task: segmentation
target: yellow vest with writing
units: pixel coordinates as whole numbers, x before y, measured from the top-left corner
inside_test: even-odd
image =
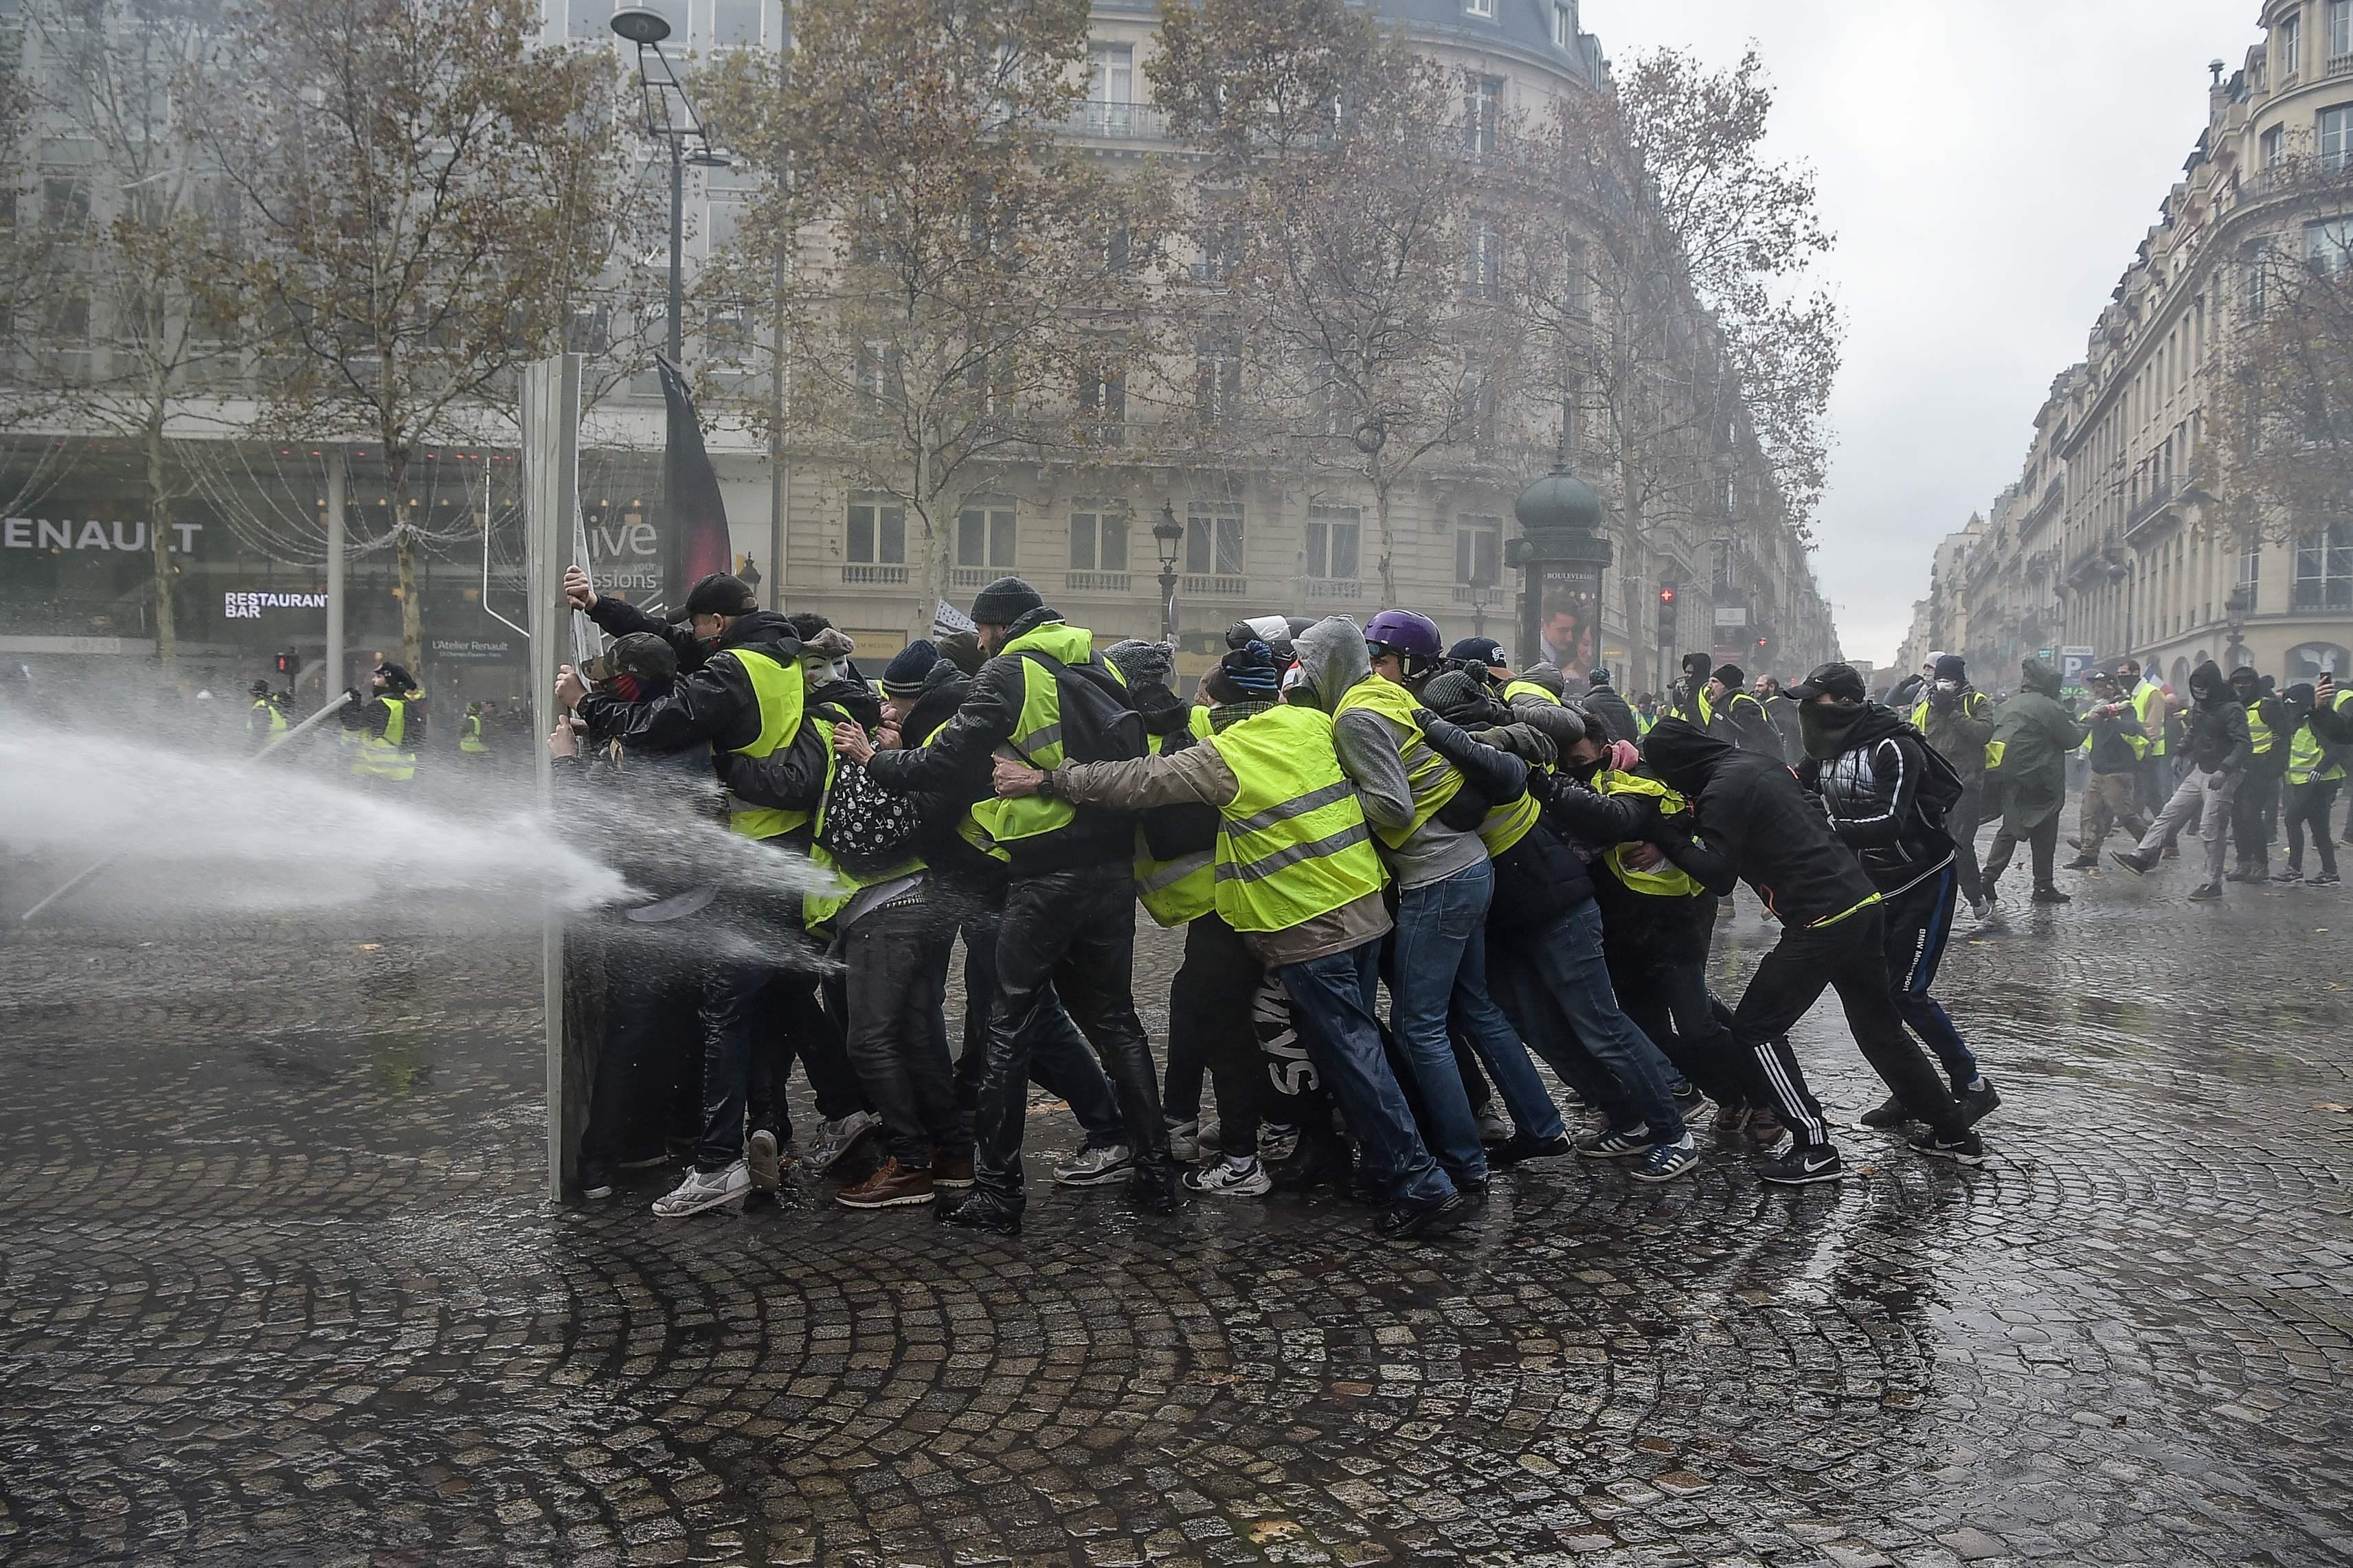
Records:
[[[1215,856],[1216,910],[1239,932],[1286,930],[1380,890],[1385,875],[1355,787],[1338,765],[1330,718],[1313,709],[1282,703],[1231,726],[1200,742],[1214,749],[1234,773],[1239,786],[1235,799],[1222,807]]]

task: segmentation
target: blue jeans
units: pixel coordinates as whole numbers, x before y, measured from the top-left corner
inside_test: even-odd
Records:
[[[1497,1069],[1497,1086],[1523,1130],[1538,1109],[1526,1099],[1531,1085],[1557,1134],[1560,1120],[1520,1046],[1486,994],[1483,932],[1493,885],[1493,865],[1483,860],[1451,877],[1401,892],[1392,941],[1391,1026],[1399,1054],[1413,1074],[1428,1120],[1432,1151],[1458,1184],[1488,1176],[1487,1162],[1449,1037],[1448,1018],[1459,988],[1472,986],[1493,1029],[1510,1043],[1504,1058],[1515,1058],[1524,1080],[1515,1091],[1506,1072]],[[1501,1065],[1490,1057],[1493,1040],[1481,1041],[1473,1041],[1493,1071]]]
[[[1440,1201],[1455,1190],[1422,1142],[1401,1089],[1388,1069],[1375,1014],[1377,942],[1366,942],[1357,948],[1281,967],[1271,972],[1306,1021],[1311,1058],[1336,1099],[1350,1131],[1359,1144],[1372,1177],[1392,1200]]]
[[[1523,942],[1497,942],[1490,951],[1491,978],[1495,997],[1530,1050],[1591,1107],[1603,1112],[1612,1131],[1629,1133],[1644,1124],[1620,1082],[1583,1047]]]
[[[1686,1130],[1672,1100],[1672,1087],[1679,1076],[1664,1055],[1620,1009],[1610,984],[1602,946],[1602,918],[1597,905],[1588,900],[1531,935],[1525,945],[1526,961],[1569,1023],[1577,1042],[1609,1071],[1622,1087],[1630,1110],[1646,1126],[1653,1142],[1680,1142]]]

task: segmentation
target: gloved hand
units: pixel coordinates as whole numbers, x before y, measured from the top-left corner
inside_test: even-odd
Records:
[[[365,699],[358,688],[350,686],[344,692],[344,703],[348,706],[357,707],[364,704]]]
[[[1517,756],[1535,765],[1549,766],[1556,762],[1558,753],[1550,737],[1528,724],[1516,722],[1475,731],[1472,737],[1482,742]]]
[[[1956,706],[1959,699],[1958,688],[1947,689],[1939,682],[1929,687],[1928,702],[1933,710],[1941,712],[1949,711]]]

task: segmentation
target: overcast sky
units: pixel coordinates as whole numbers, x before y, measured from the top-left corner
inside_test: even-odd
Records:
[[[2019,476],[2036,413],[2054,375],[2083,357],[2087,333],[2206,122],[2207,61],[2220,56],[2235,70],[2258,34],[2256,0],[1972,0],[1967,6],[1810,0],[1585,0],[1582,20],[1610,57],[1668,45],[1729,67],[1753,37],[1778,90],[1767,142],[1777,155],[1810,161],[1837,247],[1824,271],[1847,316],[1844,365],[1831,410],[1837,438],[1814,563],[1850,656],[1886,664],[1905,632],[1912,601],[1926,593],[1932,546]]]

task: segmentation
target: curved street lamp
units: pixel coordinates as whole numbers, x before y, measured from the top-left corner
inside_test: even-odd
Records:
[[[1162,612],[1162,641],[1173,643],[1175,595],[1177,581],[1176,565],[1178,552],[1185,536],[1184,527],[1176,520],[1171,503],[1164,501],[1160,521],[1155,523],[1152,529],[1160,563],[1159,583]]]
[[[685,167],[723,168],[733,166],[733,160],[711,143],[706,128],[661,46],[672,32],[670,22],[659,12],[642,5],[617,9],[608,23],[614,34],[635,47],[644,129],[649,137],[667,142],[670,156],[670,221],[669,263],[667,357],[674,368],[682,359],[682,273],[683,171]],[[696,144],[691,154],[686,150],[689,142]]]

